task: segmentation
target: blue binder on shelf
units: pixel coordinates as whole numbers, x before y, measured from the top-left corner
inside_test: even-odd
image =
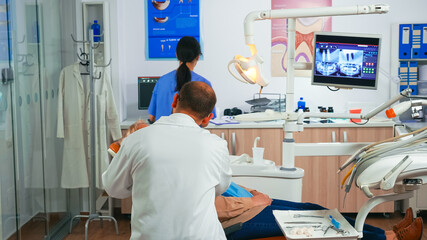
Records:
[[[400,91],[401,91],[408,88],[412,89],[412,94],[417,95],[418,93],[417,75],[418,71],[417,66],[417,62],[413,61],[410,62],[406,61],[402,61],[401,60],[399,69],[400,85]]]
[[[412,38],[412,24],[400,24],[399,27],[399,59],[411,59]]]
[[[408,78],[409,82],[414,82],[418,81],[418,62],[412,61],[408,63],[410,64],[409,65]]]
[[[420,58],[422,58],[427,59],[427,24],[422,24],[421,27],[421,43],[420,54]]]
[[[415,59],[416,59],[420,58],[421,52],[422,28],[423,24],[412,24],[412,58]]]
[[[401,82],[408,82],[409,78],[408,73],[409,75],[409,62],[405,61],[401,61],[403,62],[400,62],[399,73],[399,77]]]

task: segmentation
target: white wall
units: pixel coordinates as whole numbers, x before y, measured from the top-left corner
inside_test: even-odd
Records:
[[[252,98],[254,93],[259,92],[259,87],[252,85],[245,85],[232,78],[227,69],[227,63],[237,54],[249,56],[249,48],[244,44],[243,31],[243,20],[250,11],[271,9],[271,0],[222,0],[206,1],[201,3],[202,35],[204,60],[199,61],[195,71],[211,81],[218,98],[217,108],[222,109],[233,107],[239,107],[247,110],[250,106],[243,102]],[[137,77],[162,75],[170,71],[178,66],[176,61],[146,61],[145,56],[145,42],[146,38],[144,1],[136,0],[117,1],[117,31],[112,30],[112,35],[116,34],[118,39],[118,74],[121,96],[119,102],[122,119],[138,116],[137,103]],[[376,33],[383,34],[381,61],[380,68],[394,75],[398,72],[395,68],[390,71],[391,31],[391,25],[395,23],[425,22],[424,11],[427,7],[427,0],[412,0],[408,1],[394,0],[384,1],[391,6],[389,13],[384,15],[370,15],[333,17],[333,31],[342,32]],[[296,78],[295,83],[295,98],[304,97],[310,109],[315,109],[318,105],[327,106],[332,106],[338,111],[345,111],[349,102],[369,102],[373,105],[377,105],[390,98],[390,89],[397,89],[397,85],[393,84],[384,74],[380,74],[378,90],[341,90],[337,92],[331,92],[325,87],[311,86],[309,78]],[[271,83],[262,92],[285,93],[285,78],[272,78],[270,71],[271,62],[270,49],[271,27],[270,20],[255,23],[255,40],[258,51],[265,60],[263,68],[265,77],[271,78]],[[376,1],[362,0],[349,0],[345,1],[333,0],[333,6],[370,4],[381,3]],[[115,48],[113,41],[111,48]]]

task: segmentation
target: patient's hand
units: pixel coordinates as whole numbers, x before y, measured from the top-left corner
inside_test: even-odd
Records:
[[[251,197],[253,205],[256,206],[261,206],[270,205],[272,201],[272,200],[268,195],[261,193],[259,193]]]

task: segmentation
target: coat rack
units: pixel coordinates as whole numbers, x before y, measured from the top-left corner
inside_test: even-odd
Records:
[[[71,35],[74,42],[77,43],[89,44],[89,54],[88,59],[82,59],[77,53],[77,57],[82,61],[89,62],[90,96],[90,110],[91,108],[90,117],[91,123],[90,128],[91,136],[90,134],[91,150],[90,148],[91,158],[90,170],[91,180],[89,186],[89,215],[78,215],[74,216],[71,220],[69,234],[72,230],[72,225],[75,218],[88,218],[85,225],[85,240],[89,239],[88,238],[88,230],[90,221],[97,219],[101,221],[101,226],[103,226],[102,219],[109,219],[114,221],[115,226],[116,230],[116,234],[119,235],[118,225],[116,219],[111,216],[101,216],[96,210],[96,184],[95,186],[96,178],[96,155],[95,146],[96,142],[95,127],[95,97],[94,84],[95,80],[101,78],[101,71],[98,76],[94,76],[94,52],[93,50],[100,46],[100,42],[95,47],[93,40],[93,31],[92,28],[89,32],[89,40],[83,41],[79,41],[74,38],[72,34]],[[105,65],[98,65],[95,67],[108,67],[111,63],[111,57],[109,63]],[[94,35],[97,37],[102,37],[102,35]]]

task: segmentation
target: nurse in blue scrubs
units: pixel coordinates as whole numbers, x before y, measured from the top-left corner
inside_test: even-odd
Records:
[[[176,55],[179,62],[179,66],[177,70],[174,70],[162,76],[158,81],[154,89],[148,110],[149,115],[149,121],[153,122],[163,116],[169,116],[172,112],[172,104],[174,96],[181,88],[184,84],[190,81],[199,81],[207,83],[208,85],[212,87],[210,82],[205,78],[193,71],[198,61],[201,54],[200,43],[193,37],[186,36],[181,38],[176,47]],[[214,118],[216,117],[215,108],[213,112]]]

